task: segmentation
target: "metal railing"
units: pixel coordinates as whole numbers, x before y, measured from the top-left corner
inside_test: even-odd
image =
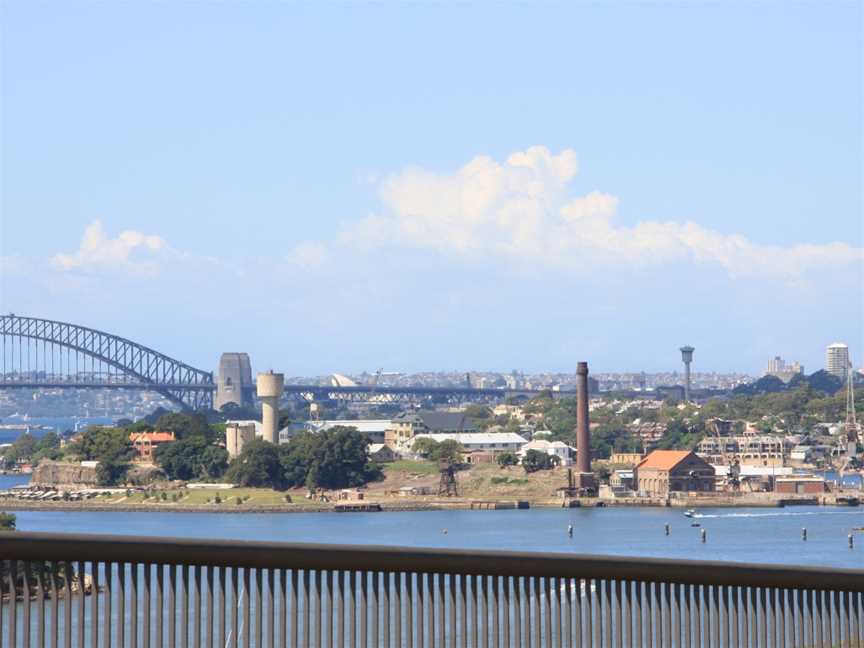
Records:
[[[1,635],[4,646],[150,647],[225,646],[429,647],[614,646],[864,646],[864,570],[817,568],[513,552],[185,540],[170,538],[115,537],[12,532],[0,535]]]

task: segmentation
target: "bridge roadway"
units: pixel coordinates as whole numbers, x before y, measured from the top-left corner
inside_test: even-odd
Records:
[[[366,385],[344,386],[334,386],[311,384],[287,384],[284,389],[284,394],[292,394],[319,399],[323,398],[354,397],[358,399],[378,396],[390,396],[395,398],[430,397],[454,398],[464,400],[474,397],[481,398],[504,399],[522,396],[531,398],[549,390],[460,387],[400,386],[376,386]],[[64,389],[153,390],[154,386],[148,383],[119,381],[115,382],[85,381],[27,381],[5,380],[0,377],[0,389]],[[175,384],[166,383],[158,386],[163,389],[180,389],[213,392],[217,389],[215,385],[203,385]],[[555,395],[565,395],[569,392],[551,392]]]
[[[0,316],[0,389],[95,389],[156,391],[183,408],[198,409],[211,407],[216,386],[212,372],[198,369],[131,340],[91,328],[59,321],[10,314]],[[362,400],[376,397],[382,400],[405,400],[420,397],[438,397],[453,401],[465,401],[471,399],[500,399],[518,396],[528,397],[541,393],[536,390],[516,390],[459,386],[447,387],[362,385],[342,386],[300,384],[286,385],[285,392],[309,399],[327,399]],[[94,380],[93,376],[113,376],[113,380]],[[44,380],[32,380],[37,375],[47,376]]]

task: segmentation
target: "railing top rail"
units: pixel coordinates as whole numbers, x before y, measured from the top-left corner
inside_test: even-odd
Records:
[[[309,544],[99,535],[11,532],[0,534],[0,559],[116,562],[261,568],[491,575],[507,576],[588,578],[690,584],[854,591],[864,591],[864,569],[809,567],[650,558],[475,550],[416,548],[381,546]]]

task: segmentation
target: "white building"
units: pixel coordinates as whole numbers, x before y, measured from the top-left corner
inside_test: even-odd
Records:
[[[576,449],[560,441],[538,440],[534,440],[523,445],[518,453],[520,459],[524,457],[529,450],[535,450],[551,456],[558,457],[560,466],[568,466],[572,465],[576,457]]]
[[[850,366],[848,345],[841,343],[833,343],[826,348],[826,370],[830,373],[845,381],[847,376],[848,368]]]
[[[467,452],[484,451],[495,453],[508,452],[518,452],[521,447],[527,443],[526,439],[512,432],[489,433],[477,432],[475,433],[442,433],[420,434],[414,436],[413,441],[423,438],[431,439],[439,443],[448,440],[454,440],[460,443]]]
[[[804,369],[802,365],[798,362],[787,363],[780,355],[773,358],[769,359],[766,375],[771,375],[779,378],[785,382],[788,382],[797,375],[803,374]]]
[[[367,436],[372,444],[385,443],[385,432],[394,428],[390,419],[362,419],[352,420],[348,420],[330,420],[308,421],[302,425],[310,431],[317,432],[331,429],[338,426],[355,428],[359,432]]]

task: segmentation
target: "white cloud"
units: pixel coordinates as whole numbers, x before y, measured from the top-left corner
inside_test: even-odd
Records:
[[[589,263],[609,263],[621,267],[657,266],[684,261],[719,266],[732,278],[762,276],[794,282],[817,269],[843,267],[864,262],[864,250],[841,243],[784,247],[757,244],[740,235],[720,233],[694,223],[643,221],[630,228],[614,222],[619,200],[613,195],[596,191],[574,198],[567,191],[578,170],[575,152],[568,149],[556,155],[544,147],[536,146],[510,155],[504,163],[480,155],[452,173],[435,173],[415,166],[389,176],[380,185],[383,213],[370,215],[345,228],[338,237],[342,244],[367,246],[396,245],[427,249],[482,261],[498,259],[507,263],[577,270]]]
[[[22,274],[28,271],[31,265],[27,258],[17,255],[9,255],[7,256],[0,256],[0,275],[6,276]]]
[[[158,256],[168,251],[167,243],[159,236],[146,234],[133,230],[124,230],[115,238],[108,237],[101,222],[97,220],[87,226],[77,251],[70,254],[59,253],[53,256],[50,261],[53,268],[61,272],[80,272],[85,273],[109,270],[129,274],[151,276],[159,273],[159,267]]]
[[[291,249],[286,256],[285,261],[288,265],[294,268],[303,270],[316,269],[325,265],[330,259],[329,251],[325,245],[319,242],[307,241],[298,244]]]

